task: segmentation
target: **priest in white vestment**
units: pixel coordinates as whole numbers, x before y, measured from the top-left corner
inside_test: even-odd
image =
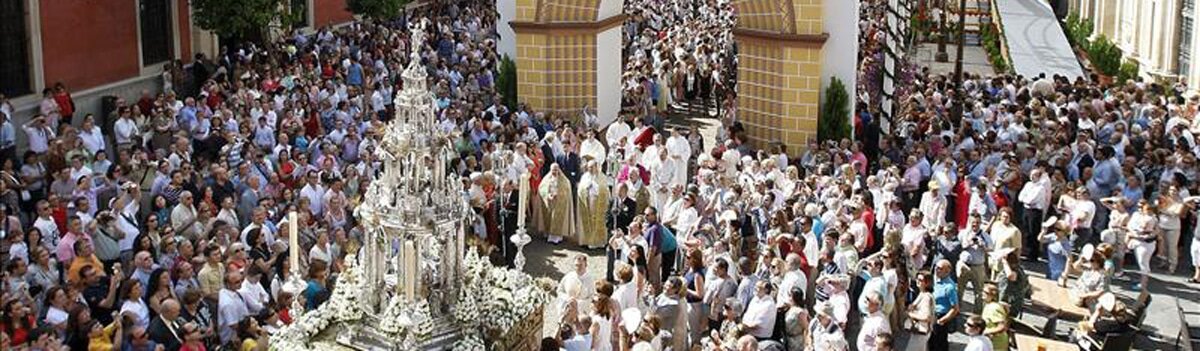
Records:
[[[674,178],[674,172],[676,168],[673,160],[669,158],[666,148],[658,150],[658,162],[649,166],[651,179],[649,185],[650,191],[651,203],[656,209],[660,209],[664,208],[669,200],[670,183]]]
[[[676,168],[672,184],[686,185],[688,178],[688,172],[692,150],[689,141],[681,135],[678,129],[674,129],[671,135],[666,142],[666,146],[670,158],[674,161]]]

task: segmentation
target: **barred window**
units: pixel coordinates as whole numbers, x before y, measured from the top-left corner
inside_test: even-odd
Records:
[[[143,65],[147,66],[172,59],[173,43],[170,0],[140,0],[139,5],[141,30],[142,56]]]

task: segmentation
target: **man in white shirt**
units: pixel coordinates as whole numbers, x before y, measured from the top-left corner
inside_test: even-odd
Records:
[[[1071,218],[1075,227],[1074,232],[1076,238],[1075,247],[1081,247],[1085,243],[1095,243],[1092,226],[1097,209],[1096,204],[1092,201],[1086,186],[1081,186],[1075,189],[1074,203],[1069,210]]]
[[[203,231],[203,226],[198,220],[198,214],[193,202],[193,196],[190,191],[185,190],[180,195],[179,202],[171,212],[170,218],[172,226],[177,233],[191,239],[199,238]]]
[[[877,291],[866,291],[865,293],[867,310],[862,322],[862,328],[858,334],[857,343],[858,350],[863,351],[876,351],[876,338],[883,334],[887,334],[891,332],[889,323],[882,310],[882,301],[880,295]]]
[[[922,195],[919,207],[920,211],[924,214],[924,221],[925,227],[929,229],[940,228],[946,223],[947,210],[948,202],[941,191],[941,183],[935,180],[929,182],[929,190]]]
[[[309,170],[306,175],[306,180],[307,184],[302,188],[300,195],[309,199],[310,203],[310,207],[314,216],[321,217],[323,213],[322,200],[326,190],[320,182],[318,172],[314,170]]]
[[[226,273],[225,278],[224,286],[219,293],[218,321],[219,325],[219,336],[222,343],[227,343],[233,341],[236,337],[236,333],[235,328],[242,319],[250,315],[245,299],[237,290],[241,288],[244,280],[242,274],[239,270],[231,270]]]
[[[674,178],[674,172],[676,168],[673,160],[669,158],[667,150],[664,148],[658,150],[657,157],[657,162],[648,166],[651,175],[650,188],[651,201],[654,207],[659,208],[665,208],[670,198],[669,195],[670,184]]]
[[[34,223],[34,227],[40,231],[41,235],[41,245],[54,253],[61,235],[59,231],[57,225],[51,215],[52,214],[49,202],[45,200],[41,200],[36,204],[37,218]]]
[[[56,135],[53,129],[47,125],[45,116],[40,115],[36,115],[28,122],[22,125],[22,129],[27,133],[28,150],[38,154],[45,154],[48,150],[49,140],[54,139]]]
[[[130,117],[129,113],[126,112],[121,114],[118,120],[114,123],[115,139],[118,146],[122,148],[128,148],[132,142],[132,138],[141,134],[135,122]]]
[[[756,285],[756,292],[755,296],[748,305],[745,313],[742,318],[742,324],[744,329],[748,330],[748,334],[758,338],[763,339],[771,337],[777,315],[777,306],[774,300],[772,287],[768,281],[759,281]]]
[[[565,313],[567,307],[572,304],[576,306],[578,313],[586,313],[587,310],[586,306],[590,306],[590,302],[595,290],[595,277],[591,276],[588,272],[587,256],[581,254],[575,257],[574,263],[575,269],[565,274],[558,284],[559,310]]]
[[[967,319],[965,330],[969,340],[963,351],[993,351],[991,340],[986,336],[982,334],[986,328],[986,323],[980,316],[972,316]]]
[[[786,258],[786,265],[787,271],[784,275],[777,294],[776,301],[789,301],[791,292],[794,288],[807,289],[808,285],[807,278],[804,273],[800,255],[796,253],[791,253]],[[806,290],[805,296],[808,295]]]
[[[1039,167],[1031,171],[1030,180],[1026,182],[1019,194],[1018,201],[1024,206],[1021,226],[1024,242],[1022,246],[1025,256],[1033,258],[1039,257],[1039,244],[1036,239],[1040,229],[1041,222],[1044,217],[1045,210],[1049,207],[1051,191],[1049,177],[1045,175],[1044,170]]]
[[[256,266],[252,265],[248,267],[244,280],[237,293],[242,296],[248,311],[252,315],[256,315],[265,307],[270,300],[270,296],[263,286],[260,282],[263,272]]]

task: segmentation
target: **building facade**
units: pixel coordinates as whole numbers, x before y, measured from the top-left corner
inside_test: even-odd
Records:
[[[1199,15],[1194,0],[1071,0],[1071,9],[1079,13],[1081,17],[1092,20],[1094,24],[1094,38],[1103,35],[1113,41],[1122,51],[1126,60],[1137,62],[1142,77],[1167,81],[1181,80],[1194,86],[1200,79],[1200,68],[1192,63],[1192,57],[1198,56],[1196,51],[1200,46],[1196,42],[1194,19]]]
[[[0,90],[15,107],[14,123],[22,123],[35,113],[43,89],[61,82],[72,92],[78,112],[77,117],[87,113],[99,113],[101,96],[115,95],[129,100],[138,98],[143,90],[155,93],[162,89],[161,75],[164,64],[175,58],[189,64],[197,52],[214,57],[220,48],[219,38],[211,32],[199,28],[193,18],[189,0],[116,0],[94,1],[52,0],[0,0]],[[310,28],[352,21],[354,16],[345,10],[345,0],[291,0],[292,10],[304,11],[303,25]]]

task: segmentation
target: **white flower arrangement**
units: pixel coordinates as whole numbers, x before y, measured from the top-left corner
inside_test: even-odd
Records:
[[[527,318],[540,306],[551,299],[550,293],[537,285],[530,276],[522,272],[494,266],[485,259],[480,257],[474,250],[470,250],[464,257],[465,272],[462,292],[455,311],[455,319],[461,325],[467,328],[476,325],[481,318],[489,322],[481,326],[488,335],[507,335],[519,323]]]
[[[341,274],[337,285],[329,300],[317,308],[298,317],[293,323],[282,328],[270,338],[270,349],[280,351],[309,350],[308,341],[325,329],[333,322],[350,322],[360,320],[364,312],[362,306],[356,301],[356,297],[363,288],[363,282],[361,278],[361,269],[356,265],[357,260],[351,255],[348,260],[349,264],[346,270]]]
[[[433,324],[433,317],[428,302],[422,299],[412,300],[397,295],[390,301],[389,305],[380,318],[379,330],[394,339],[403,341],[404,349],[416,349],[421,341],[426,339],[432,332]]]
[[[486,350],[485,342],[475,333],[470,333],[459,340],[454,344],[453,349],[455,351],[481,351]]]

